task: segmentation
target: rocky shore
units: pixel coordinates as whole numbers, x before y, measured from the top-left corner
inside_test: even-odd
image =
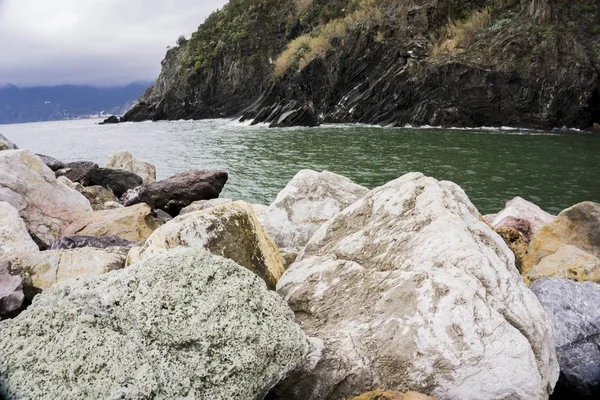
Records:
[[[300,171],[268,206],[218,197],[229,178],[226,171],[190,171],[157,182],[155,166],[123,151],[112,155],[104,167],[88,161],[69,163],[18,149],[10,140],[0,137],[0,399],[257,399],[340,400],[597,399],[600,389],[600,204],[589,202],[574,205],[554,217],[522,198],[511,199],[496,215],[481,216],[460,186],[412,172],[371,191],[346,178],[329,172]]]

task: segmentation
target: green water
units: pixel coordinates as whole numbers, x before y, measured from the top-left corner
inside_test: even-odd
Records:
[[[584,200],[600,202],[600,136],[572,133],[564,134],[511,130],[392,129],[360,126],[328,126],[319,128],[271,130],[264,127],[252,127],[225,120],[167,122],[99,126],[90,120],[0,126],[0,131],[21,146],[68,161],[83,159],[104,163],[113,151],[129,150],[138,158],[155,163],[160,179],[193,168],[207,169],[220,168],[230,172],[230,179],[222,195],[268,205],[293,176],[301,169],[327,170],[347,176],[357,183],[373,189],[408,172],[419,171],[441,180],[450,180],[460,184],[483,215],[503,209],[505,202],[519,195],[554,213]]]

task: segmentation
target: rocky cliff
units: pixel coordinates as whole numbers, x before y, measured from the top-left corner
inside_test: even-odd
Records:
[[[192,118],[237,117],[278,126],[315,124],[321,122],[356,122],[387,125],[499,126],[506,125],[546,129],[563,126],[589,128],[600,121],[600,0],[401,0],[231,0],[223,9],[212,14],[190,38],[168,52],[159,78],[123,120],[130,121]]]

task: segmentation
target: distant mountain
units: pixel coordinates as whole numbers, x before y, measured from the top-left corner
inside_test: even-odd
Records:
[[[153,82],[137,82],[128,85],[103,88],[88,86],[65,85],[50,87],[34,87],[22,88],[12,85],[0,86],[0,124],[34,122],[83,118],[96,116],[100,117],[111,114],[121,115],[127,111]]]

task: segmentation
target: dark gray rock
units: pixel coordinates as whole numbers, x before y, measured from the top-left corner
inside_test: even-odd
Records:
[[[107,117],[104,121],[99,123],[99,125],[110,124],[117,124],[120,122],[118,117],[114,116]]]
[[[56,172],[57,171],[61,169],[66,168],[66,164],[63,162],[59,160],[52,157],[40,154],[36,154],[51,170]]]
[[[178,215],[181,209],[198,200],[208,200],[218,197],[228,178],[227,172],[223,171],[201,171],[195,170],[182,173],[161,181],[138,187],[125,193],[120,199],[121,204],[128,206],[141,203],[146,203],[153,209],[162,210],[174,217]]]
[[[62,250],[80,248],[88,247],[104,249],[110,247],[132,247],[136,245],[136,242],[123,239],[115,235],[110,236],[82,236],[62,237],[58,239],[51,245],[50,250]]]
[[[600,399],[600,285],[592,282],[577,283],[567,279],[555,278],[544,278],[535,281],[530,288],[536,295],[554,323],[558,359],[561,371],[553,399]]]
[[[23,291],[22,280],[20,276],[14,276],[10,274],[11,265],[10,261],[5,261],[0,264],[0,319],[12,316],[24,307],[25,299]]]
[[[81,182],[83,186],[101,186],[112,191],[117,197],[121,197],[128,190],[133,189],[143,184],[143,179],[139,176],[131,172],[119,169],[103,168],[96,168],[87,175]]]
[[[64,176],[73,182],[77,182],[81,183],[95,170],[100,167],[95,163],[87,161],[78,161],[66,164],[65,168],[55,171],[56,177]]]

